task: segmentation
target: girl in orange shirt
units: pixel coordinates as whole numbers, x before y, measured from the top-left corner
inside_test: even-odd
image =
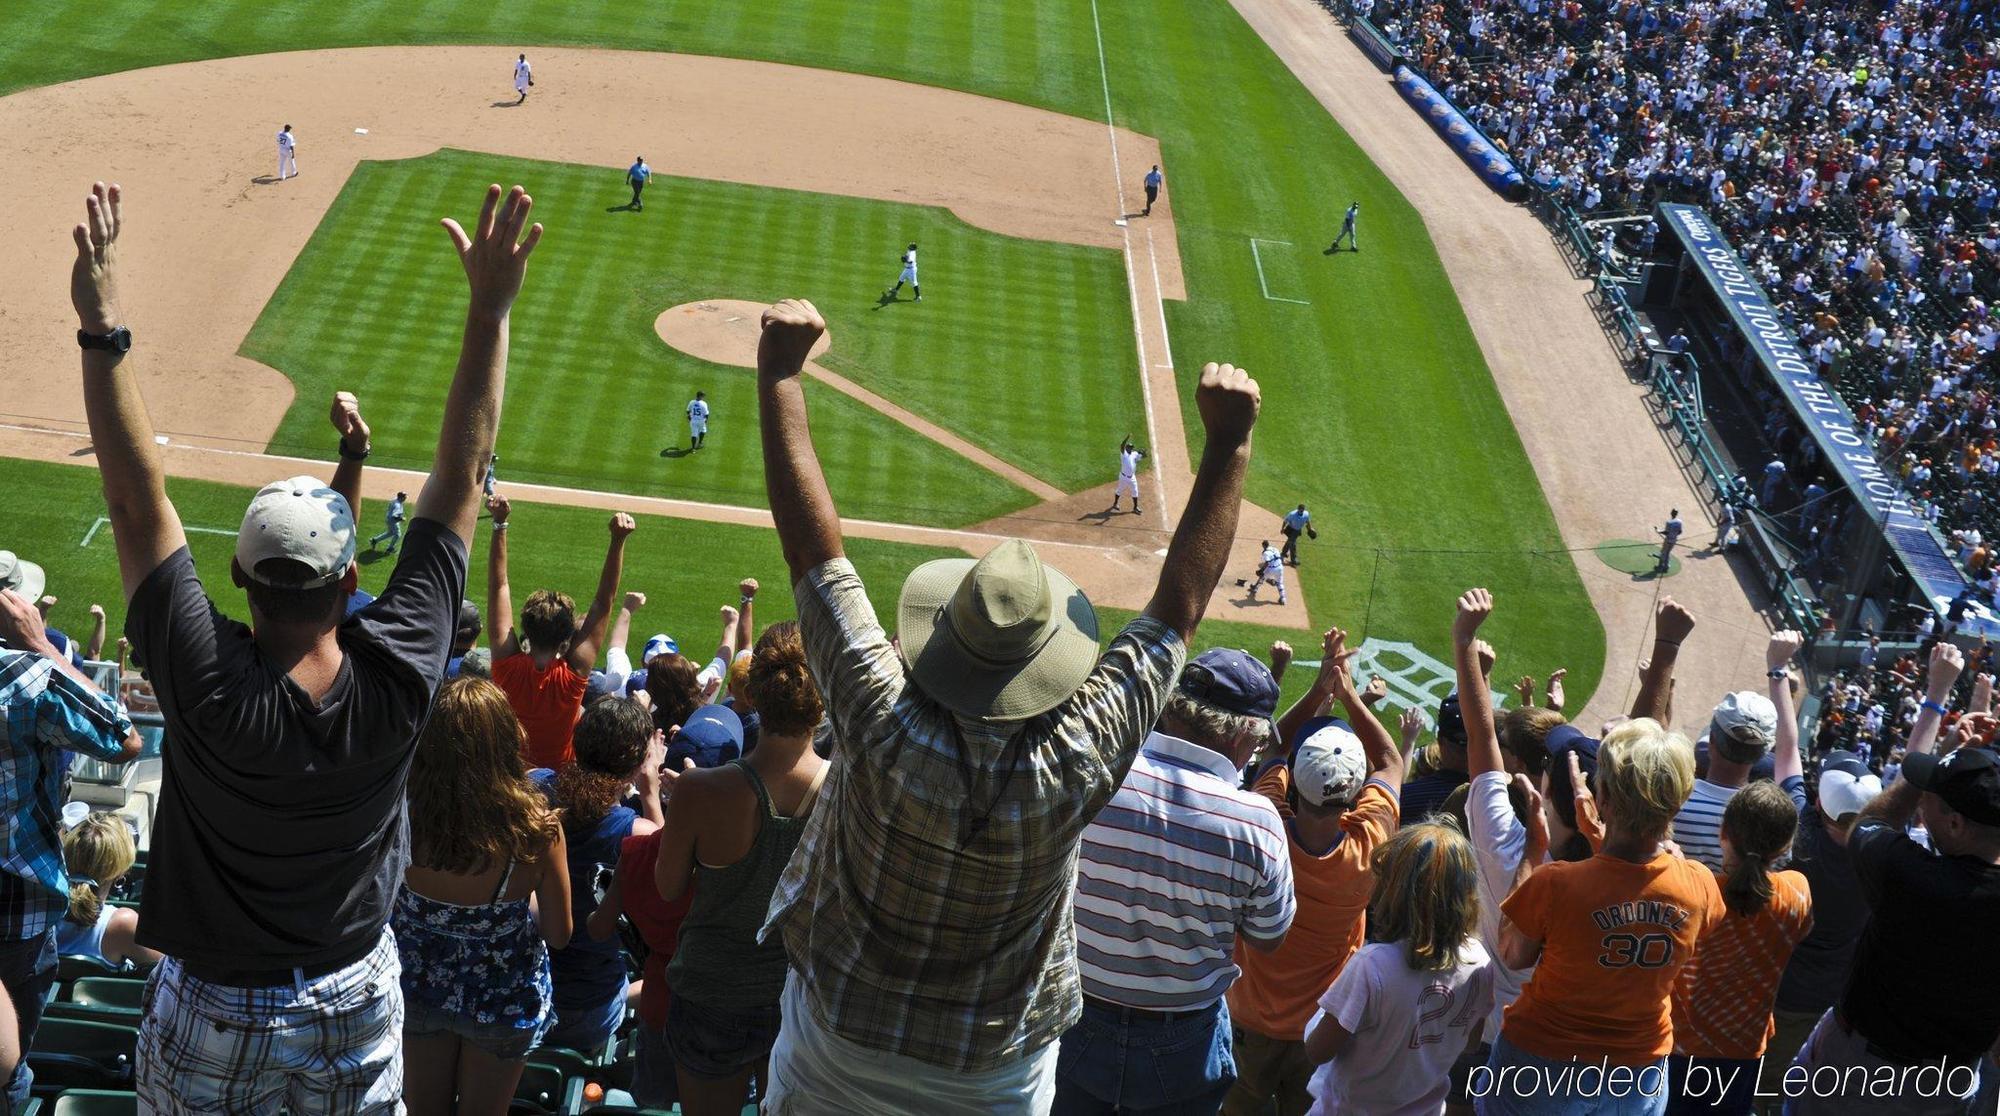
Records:
[[[1802,872],[1771,870],[1789,854],[1804,796],[1800,780],[1797,799],[1768,780],[1750,783],[1729,801],[1722,820],[1723,894],[1728,913],[1713,932],[1701,938],[1693,961],[1683,969],[1674,991],[1672,1011],[1675,1054],[1669,1062],[1673,1093],[1669,1116],[1698,1113],[1745,1116],[1753,1111],[1760,1060],[1775,1029],[1772,1014],[1778,983],[1793,949],[1812,929],[1810,886]]]
[[[1679,858],[1667,840],[1673,818],[1691,793],[1694,779],[1693,748],[1685,738],[1644,717],[1622,724],[1605,737],[1599,750],[1596,790],[1606,834],[1598,854],[1583,862],[1543,864],[1547,828],[1532,822],[1519,880],[1503,907],[1499,960],[1511,968],[1536,970],[1507,1012],[1487,1065],[1472,1074],[1467,1086],[1483,1116],[1660,1116],[1667,1105],[1666,1058],[1672,1049],[1670,1003],[1674,983],[1697,943],[1720,919],[1724,907],[1714,878],[1706,866]]]

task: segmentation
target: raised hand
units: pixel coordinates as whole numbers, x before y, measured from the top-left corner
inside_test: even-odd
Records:
[[[507,523],[511,508],[511,503],[507,496],[497,493],[486,497],[485,503],[491,514],[494,523],[498,525]]]
[[[1238,445],[1247,442],[1258,416],[1261,394],[1257,382],[1246,372],[1231,365],[1211,363],[1204,365],[1195,392],[1195,401],[1209,441],[1224,445]]]
[[[1277,640],[1272,643],[1268,654],[1270,669],[1274,675],[1281,675],[1285,670],[1294,657],[1294,651],[1287,641]]]
[[[71,278],[71,297],[82,331],[101,336],[124,324],[119,296],[116,242],[122,226],[122,188],[97,181],[86,201],[86,220],[72,228],[77,251]]]
[[[1537,863],[1549,847],[1550,837],[1542,796],[1534,783],[1524,774],[1516,774],[1511,781],[1522,797],[1524,810],[1523,822],[1526,832],[1526,847],[1524,851],[1524,863],[1528,863],[1530,854]]]
[[[1695,619],[1690,611],[1669,597],[1660,600],[1657,608],[1655,634],[1656,640],[1675,645],[1682,643],[1695,627]]]
[[[52,595],[44,595],[35,602],[36,608],[44,620],[59,602],[59,597]]]
[[[1473,649],[1477,657],[1482,678],[1490,679],[1498,657],[1493,647],[1486,640],[1475,639],[1472,644]]]
[[[1546,688],[1546,708],[1559,712],[1563,709],[1566,697],[1564,683],[1567,673],[1567,668],[1559,668],[1550,675]]]
[[[617,512],[611,518],[607,526],[613,541],[622,541],[636,530],[636,521],[629,513]]]
[[[734,606],[726,605],[720,608],[720,620],[724,628],[733,628],[739,617],[738,609]]]
[[[1571,778],[1577,831],[1584,835],[1594,849],[1601,845],[1605,835],[1605,827],[1586,777],[1582,771],[1577,752],[1571,750],[1565,754]]]
[[[1467,591],[1458,598],[1453,627],[1453,637],[1456,646],[1470,646],[1479,628],[1491,613],[1493,608],[1493,600],[1489,591],[1483,588],[1475,588]]]
[[[515,185],[502,201],[502,188],[497,183],[488,187],[474,233],[469,235],[452,217],[441,218],[465,269],[471,291],[470,311],[503,318],[510,310],[522,286],[527,259],[541,239],[544,227],[539,223],[526,226],[533,201],[522,186]]]
[[[1782,630],[1774,633],[1767,644],[1766,655],[1767,670],[1775,671],[1787,667],[1798,653],[1804,642],[1802,634],[1793,630]]]
[[[1942,705],[1949,695],[1964,667],[1963,653],[1956,645],[1946,641],[1939,641],[1933,648],[1929,659],[1928,690],[1932,701]]]
[[[342,442],[356,453],[367,450],[371,436],[370,428],[360,413],[357,397],[352,392],[338,391],[333,396],[329,417]]]
[[[1532,676],[1523,675],[1514,688],[1520,706],[1525,708],[1533,706],[1536,694],[1536,682]]]
[[[624,594],[622,605],[623,609],[628,612],[636,613],[646,605],[648,599],[645,593],[638,591],[629,591]]]
[[[760,582],[755,578],[745,577],[739,583],[739,593],[744,598],[754,598],[760,588]]]
[[[1376,675],[1371,677],[1370,681],[1366,688],[1361,692],[1360,697],[1363,703],[1372,707],[1385,699],[1389,692],[1388,684],[1383,677]]]
[[[1401,750],[1407,755],[1413,750],[1418,740],[1427,727],[1424,713],[1413,707],[1405,709],[1399,717],[1398,725]]]
[[[1327,629],[1322,638],[1322,657],[1317,684],[1325,691],[1346,704],[1347,698],[1355,696],[1349,662],[1359,651],[1345,649],[1346,632],[1336,627]]]
[[[758,368],[780,376],[795,375],[802,369],[812,347],[826,331],[826,321],[811,302],[803,299],[786,299],[768,308],[762,315],[762,332],[759,343]]]
[[[11,589],[0,589],[0,639],[16,649],[34,651],[54,656],[52,652],[43,650],[47,645],[44,617],[35,604]]]

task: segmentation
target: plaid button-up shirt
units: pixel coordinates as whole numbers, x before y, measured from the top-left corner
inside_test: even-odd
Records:
[[[1111,644],[1078,692],[1053,710],[1026,722],[990,724],[960,719],[954,734],[946,711],[910,684],[851,564],[840,558],[808,572],[795,592],[810,667],[827,705],[837,742],[832,770],[799,847],[777,885],[765,934],[780,932],[819,1024],[847,1040],[949,1069],[981,1071],[1016,1061],[1056,1040],[1081,1014],[1072,902],[1080,834],[1120,784],[1161,709],[1186,653],[1177,632],[1150,618],[1135,619]],[[968,796],[956,755],[961,734],[975,773],[975,790]],[[1005,783],[984,829],[962,847],[977,815]],[[1013,756],[1021,757],[1010,780],[1000,767]]]
[[[60,841],[60,817],[65,749],[105,760],[118,760],[132,723],[119,702],[82,685],[39,654],[0,648],[0,807],[6,818],[5,847],[0,852],[0,940],[23,940],[48,931],[67,909],[69,888]]]

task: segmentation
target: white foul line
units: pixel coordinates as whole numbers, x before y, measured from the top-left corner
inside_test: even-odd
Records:
[[[240,533],[235,530],[221,529],[187,525],[182,526],[183,533],[197,533],[231,537],[236,537]],[[107,517],[100,516],[95,519],[79,544],[79,548],[87,548],[101,528],[108,526],[110,522]]]
[[[1311,305],[1308,301],[1304,300],[1274,296],[1269,292],[1261,262],[1261,258],[1258,248],[1259,238],[1253,237],[1249,239],[1263,295],[1267,300],[1302,305]],[[1290,242],[1276,241],[1268,241],[1272,243],[1289,245]]]
[[[1156,496],[1154,502],[1162,527],[1170,526],[1166,504],[1166,490],[1159,460],[1159,442],[1148,374],[1148,363],[1132,257],[1132,247],[1125,215],[1127,211],[1112,103],[1108,80],[1108,69],[1103,45],[1097,0],[1091,0],[1093,27],[1100,70],[1100,80],[1104,98],[1106,122],[1112,160],[1122,242],[1132,306],[1134,330],[1138,353],[1142,395],[1145,410]],[[1153,261],[1156,300],[1158,296],[1157,259]],[[1165,345],[1164,310],[1162,305],[1160,311]],[[1165,357],[1168,367],[1172,368],[1170,348]]]
[[[1097,0],[1092,0],[1091,8],[1105,105],[1106,120],[1112,156],[1120,219],[1124,219],[1126,203],[1122,185],[1122,169],[1120,165],[1111,97],[1108,82],[1108,72],[1099,19]],[[1129,256],[1129,241],[1126,250]]]
[[[1156,308],[1162,332],[1162,342],[1165,349],[1165,363],[1168,368],[1174,367],[1171,352],[1170,335],[1164,311],[1164,300],[1152,230],[1149,224],[1146,230],[1149,256],[1153,277]]]

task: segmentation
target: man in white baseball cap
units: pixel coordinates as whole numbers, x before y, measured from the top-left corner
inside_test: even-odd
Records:
[[[260,586],[299,593],[350,580],[355,573],[356,532],[353,513],[345,498],[319,479],[303,475],[268,484],[259,490],[247,509],[239,531],[232,573],[238,587]],[[250,600],[254,611],[259,604],[255,592]]]
[[[74,235],[78,251],[71,288],[81,327],[83,395],[128,600],[126,634],[157,695],[166,725],[164,785],[153,823],[143,944],[166,955],[155,971],[136,1051],[134,1083],[141,1109],[176,1110],[190,1096],[227,1111],[289,1108],[295,1115],[401,1112],[404,1006],[389,913],[410,858],[403,799],[416,739],[450,658],[485,471],[494,444],[506,373],[510,311],[541,228],[525,229],[531,199],[490,186],[475,232],[444,220],[471,288],[458,367],[436,423],[439,443],[399,560],[378,598],[348,617],[344,606],[357,587],[353,509],[340,493],[311,476],[265,485],[245,512],[229,576],[246,593],[252,626],[228,618],[206,592],[164,482],[164,469],[130,356],[134,343],[119,300],[122,191],[97,183]],[[339,452],[350,463],[369,452],[344,434]]]
[[[1672,837],[1688,859],[1698,860],[1717,870],[1722,870],[1721,817],[1729,801],[1749,780],[1753,769],[1771,748],[1776,738],[1777,710],[1768,697],[1748,690],[1727,694],[1713,712],[1710,728],[1705,737],[1710,752],[1706,773],[1696,780],[1692,794],[1674,819]]]

